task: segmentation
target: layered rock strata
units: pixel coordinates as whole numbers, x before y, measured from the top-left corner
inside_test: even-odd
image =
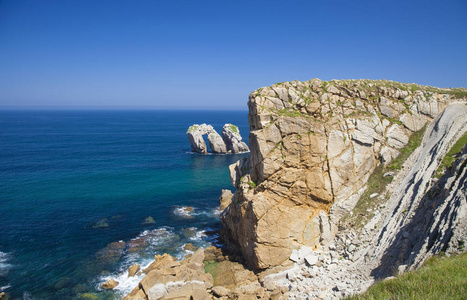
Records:
[[[191,147],[192,151],[195,152],[204,154],[208,154],[208,149],[204,140],[203,136],[207,135],[209,146],[213,153],[236,153],[249,151],[248,147],[242,140],[238,127],[232,124],[225,124],[222,133],[222,137],[217,133],[211,125],[203,124],[199,125],[195,124],[188,128],[187,134]]]
[[[448,255],[466,252],[465,243],[467,239],[467,144],[451,166],[438,181],[433,176],[441,160],[454,142],[467,131],[467,105],[454,103],[448,106],[443,113],[431,122],[427,129],[422,143],[405,162],[403,168],[395,176],[393,181],[381,196],[388,199],[375,209],[376,215],[362,228],[348,227],[345,219],[340,225],[340,230],[325,252],[305,247],[292,251],[290,260],[296,263],[291,269],[268,276],[276,285],[289,287],[289,299],[340,298],[363,292],[375,281],[418,268],[427,258],[444,253]]]
[[[222,215],[223,230],[222,235],[226,243],[239,247],[249,265],[257,270],[279,265],[288,260],[293,250],[305,246],[318,250],[329,245],[335,236],[340,218],[351,211],[364,191],[369,177],[377,165],[390,163],[408,141],[411,134],[421,129],[442,111],[451,100],[450,91],[416,85],[386,81],[352,80],[323,82],[319,78],[304,82],[295,81],[277,84],[257,90],[250,95],[248,104],[250,129],[249,141],[251,153],[248,161],[242,161],[230,167],[232,182],[237,189],[231,203]]]

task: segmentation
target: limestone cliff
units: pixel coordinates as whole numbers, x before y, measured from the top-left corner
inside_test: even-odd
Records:
[[[261,88],[252,93],[249,98],[250,148],[251,152],[248,161],[241,161],[230,167],[232,182],[237,188],[231,203],[222,214],[223,236],[226,243],[238,246],[247,262],[256,269],[262,269],[281,264],[289,258],[292,250],[307,246],[317,249],[327,246],[334,237],[340,218],[351,211],[366,187],[367,180],[379,163],[387,164],[394,159],[414,131],[418,131],[439,114],[455,97],[455,90],[434,88],[388,81],[347,80],[323,82],[319,78],[304,82],[295,81],[276,84],[270,87]]]

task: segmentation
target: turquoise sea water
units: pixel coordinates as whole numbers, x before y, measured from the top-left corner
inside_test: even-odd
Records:
[[[194,123],[209,123],[220,133],[225,122],[238,125],[244,140],[248,140],[247,111],[1,111],[0,116],[0,291],[5,291],[15,299],[79,299],[85,293],[94,293],[102,299],[118,299],[136,285],[140,278],[127,278],[125,269],[134,263],[148,264],[155,254],[167,252],[181,257],[187,253],[181,247],[188,242],[200,247],[215,242],[220,223],[215,209],[222,189],[232,189],[229,178],[228,165],[249,154],[227,155],[200,155],[191,153],[185,130]],[[98,286],[111,277],[121,282],[117,290],[112,292],[102,291]],[[155,220],[155,224],[144,224],[144,219],[150,216]],[[192,207],[193,211],[189,213],[183,207]]]

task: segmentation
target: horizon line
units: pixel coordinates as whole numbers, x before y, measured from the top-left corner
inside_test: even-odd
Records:
[[[229,107],[225,108],[221,107],[188,107],[184,108],[178,107],[104,107],[85,107],[53,106],[26,107],[18,106],[0,106],[0,111],[248,111],[248,108]]]

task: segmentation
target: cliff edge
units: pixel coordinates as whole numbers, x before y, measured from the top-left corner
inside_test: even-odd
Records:
[[[227,245],[239,249],[249,265],[258,270],[280,265],[288,260],[293,250],[306,246],[315,250],[326,249],[336,234],[339,220],[351,211],[365,190],[368,179],[378,165],[386,165],[399,155],[400,149],[406,145],[412,133],[421,130],[457,98],[458,92],[466,93],[463,89],[441,89],[411,84],[406,84],[388,81],[354,80],[335,80],[327,82],[316,79],[304,82],[297,81],[280,83],[254,91],[249,97],[250,153],[248,160],[240,161],[230,167],[232,182],[237,189],[230,204],[221,216],[223,225],[222,236]]]

